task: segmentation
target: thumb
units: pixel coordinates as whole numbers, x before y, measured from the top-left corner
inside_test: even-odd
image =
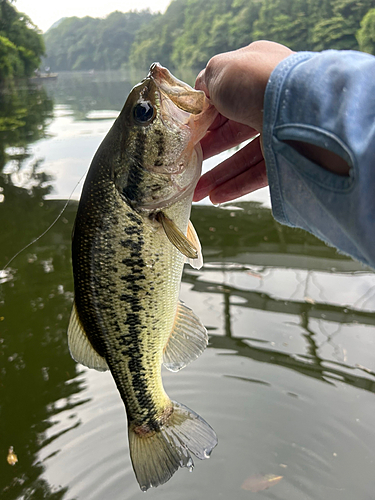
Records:
[[[195,89],[204,91],[207,97],[209,97],[209,93],[208,88],[205,80],[206,72],[204,68],[198,75],[196,79],[195,85]]]

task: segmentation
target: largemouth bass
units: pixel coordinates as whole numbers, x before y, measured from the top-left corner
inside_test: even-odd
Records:
[[[207,332],[197,316],[178,299],[183,266],[186,260],[199,269],[202,263],[199,240],[189,219],[194,188],[201,173],[202,154],[199,142],[216,116],[216,111],[203,93],[174,78],[168,70],[155,63],[150,68],[148,76],[131,91],[119,116],[95,154],[85,182],[75,222],[72,249],[75,298],[68,330],[69,347],[73,358],[84,365],[101,371],[110,370],[126,408],[130,454],[135,474],[142,491],[165,483],[179,467],[193,468],[193,457],[207,459],[217,443],[215,432],[201,417],[183,405],[170,400],[162,387],[161,364],[173,371],[177,371],[199,356],[207,345]]]

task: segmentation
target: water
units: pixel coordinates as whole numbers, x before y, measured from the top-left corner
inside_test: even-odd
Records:
[[[284,500],[368,500],[374,498],[375,432],[375,274],[308,235],[279,225],[271,217],[267,190],[220,208],[203,203],[194,206],[192,218],[203,245],[205,265],[199,272],[186,266],[180,296],[196,312],[210,332],[210,346],[200,358],[179,373],[162,372],[167,394],[201,414],[216,430],[220,442],[208,461],[195,461],[194,471],[181,470],[165,485],[146,493],[154,499],[231,498],[239,499],[256,498]],[[72,227],[79,195],[79,187],[63,216],[43,238],[19,255],[0,276],[0,499],[124,500],[144,497],[135,480],[129,459],[125,411],[110,375],[86,369],[71,360],[65,336],[73,295],[70,249]],[[43,232],[57,216],[74,187],[87,168],[91,158],[139,75],[109,74],[60,75],[58,81],[32,91],[26,88],[0,101],[1,142],[0,153],[0,267],[24,245]],[[255,494],[240,488],[246,479],[257,474],[271,474],[284,477],[270,488]],[[13,467],[5,461],[11,445],[19,459]],[[8,158],[2,153],[7,145]]]

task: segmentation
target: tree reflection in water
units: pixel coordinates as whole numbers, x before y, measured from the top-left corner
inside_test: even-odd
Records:
[[[271,365],[281,366],[309,377],[331,384],[338,380],[350,386],[375,393],[374,373],[363,366],[350,365],[338,351],[339,337],[348,325],[357,325],[361,328],[374,326],[374,281],[372,273],[306,233],[277,225],[268,209],[253,203],[238,203],[222,209],[203,206],[193,207],[192,218],[203,247],[205,267],[199,272],[186,267],[182,282],[203,301],[206,296],[215,304],[215,313],[222,308],[223,316],[217,329],[210,327],[211,317],[206,322],[210,335],[210,348],[245,357]],[[43,238],[19,255],[7,270],[0,275],[0,458],[5,464],[0,473],[0,498],[57,499],[65,497],[69,486],[53,487],[42,477],[52,455],[41,461],[41,450],[55,439],[56,453],[60,453],[58,436],[82,425],[80,411],[66,412],[86,403],[84,378],[68,353],[66,331],[73,295],[70,252],[71,234],[77,203],[71,202],[60,219]],[[42,89],[35,88],[30,94],[23,88],[18,95],[0,94],[0,269],[20,249],[41,234],[54,220],[66,203],[62,200],[45,200],[51,189],[51,178],[44,172],[42,160],[30,161],[28,144],[45,136],[52,111],[52,103]],[[298,329],[298,337],[303,340],[295,347],[284,350],[271,344],[264,323],[254,335],[246,326],[238,326],[237,317],[241,311],[244,317],[265,312],[281,323],[287,317]],[[362,284],[347,303],[343,294],[348,282],[352,285],[358,280]],[[5,461],[10,445],[14,447],[20,461],[12,468]],[[343,278],[343,287],[338,283],[328,286],[330,281]],[[333,355],[327,357],[325,349],[328,344]],[[18,187],[17,176],[22,176],[22,187]]]
[[[71,225],[75,211],[73,208],[69,225],[66,216],[54,232],[45,236],[42,241],[19,256],[10,267],[0,277],[0,457],[4,463],[9,446],[13,445],[20,461],[13,467],[1,467],[0,482],[0,495],[2,499],[60,499],[65,495],[67,488],[52,488],[42,477],[45,466],[38,461],[38,452],[44,444],[46,430],[53,425],[50,418],[67,408],[75,407],[74,395],[82,390],[82,383],[76,379],[76,367],[69,355],[65,340],[66,330],[63,319],[68,315],[71,304],[70,249],[68,243],[61,236],[61,229]],[[61,202],[45,202],[44,197],[51,191],[50,178],[42,169],[42,161],[38,160],[25,168],[25,163],[29,160],[28,145],[45,136],[46,126],[52,115],[52,103],[42,88],[31,88],[26,85],[21,89],[4,90],[0,95],[0,267],[4,266],[15,253],[46,229],[60,211]],[[16,186],[13,181],[13,175],[22,175],[27,188]],[[72,427],[80,424],[72,421]]]
[[[364,303],[372,296],[372,307],[368,310],[313,300],[305,295],[310,281],[322,274],[336,274],[343,271],[349,279],[356,272],[372,274],[372,271],[344,256],[307,233],[276,224],[269,210],[254,203],[236,203],[224,210],[211,207],[195,207],[194,214],[195,226],[200,237],[205,254],[205,264],[209,271],[222,273],[222,282],[209,281],[209,275],[203,277],[187,268],[183,281],[192,285],[191,290],[204,294],[217,294],[222,296],[225,335],[220,335],[210,332],[210,345],[216,349],[226,349],[243,356],[267,363],[283,366],[328,383],[338,379],[348,384],[375,393],[375,372],[360,365],[351,366],[344,362],[325,359],[320,353],[323,344],[332,344],[335,351],[334,337],[339,334],[342,325],[362,325],[375,326],[374,304],[375,286],[368,287],[357,299],[356,303]],[[268,346],[263,348],[254,345],[248,337],[242,337],[232,332],[232,309],[245,308],[298,317],[306,342],[305,353],[285,353],[276,351]],[[267,272],[269,282],[276,269],[287,269],[289,274],[304,274],[303,293],[300,300],[284,299],[266,293],[260,285],[257,290],[243,289],[226,283],[225,274],[247,272],[258,267],[258,277]],[[316,327],[310,326],[313,319],[338,325],[334,334],[324,335],[324,339],[319,345]],[[365,376],[354,375],[360,370]],[[302,283],[295,279],[297,287]],[[323,286],[319,293],[323,296]],[[318,280],[314,284],[319,287]]]

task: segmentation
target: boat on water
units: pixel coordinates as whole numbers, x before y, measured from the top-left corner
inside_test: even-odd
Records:
[[[37,73],[39,74],[35,74],[32,78],[31,76],[30,81],[38,83],[39,82],[49,80],[47,81],[52,81],[57,80],[58,76],[58,73]]]

